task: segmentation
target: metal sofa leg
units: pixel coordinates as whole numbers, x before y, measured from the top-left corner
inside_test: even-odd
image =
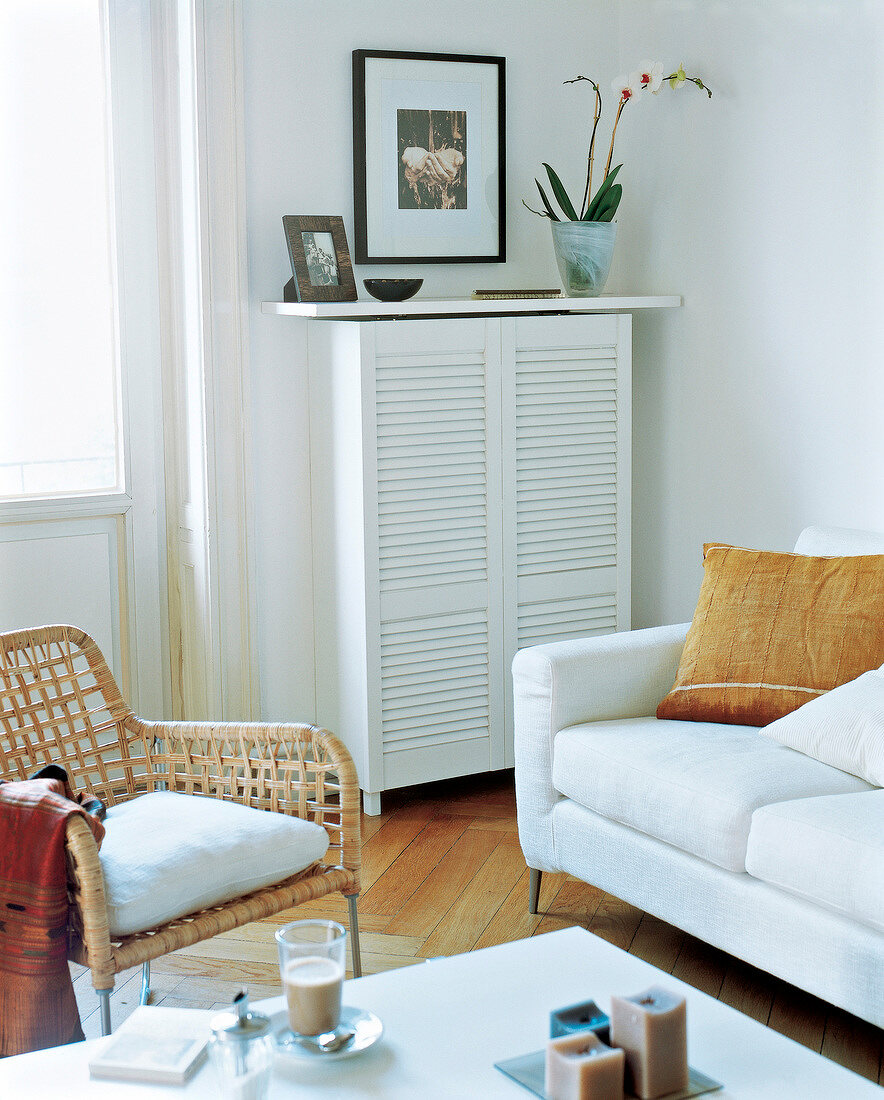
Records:
[[[113,987],[96,991],[100,1002],[100,1017],[101,1033],[102,1037],[107,1036],[111,1034],[110,996],[113,990]]]
[[[542,872],[533,868],[529,868],[530,873],[529,878],[529,890],[528,909],[530,914],[537,914],[538,908],[539,896]]]
[[[150,961],[148,960],[142,963],[142,982],[139,1005],[147,1005],[151,994],[150,986]]]
[[[350,934],[353,974],[356,979],[362,976],[361,956],[360,949],[357,907],[358,895],[347,896],[349,930]]]

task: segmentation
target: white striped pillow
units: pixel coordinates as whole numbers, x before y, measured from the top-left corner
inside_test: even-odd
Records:
[[[884,788],[884,665],[805,703],[799,708],[761,729],[760,733],[819,761],[862,778],[874,785]]]

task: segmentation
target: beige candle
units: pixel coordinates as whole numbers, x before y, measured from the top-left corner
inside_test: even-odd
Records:
[[[611,1024],[611,1042],[626,1051],[627,1085],[641,1100],[648,1100],[687,1088],[689,1080],[686,1033],[686,999],[658,987],[653,987],[645,992],[631,997],[612,997]]]
[[[607,1047],[591,1030],[580,1033],[553,1039],[548,1043],[546,1057],[545,1090],[547,1100],[624,1100],[624,1052]]]

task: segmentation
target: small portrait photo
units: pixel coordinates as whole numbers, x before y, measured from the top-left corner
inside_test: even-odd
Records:
[[[399,195],[399,209],[448,210],[467,209],[467,114],[465,110],[437,110],[397,109]]]
[[[331,232],[321,232],[305,231],[301,234],[310,282],[314,286],[339,286],[340,282],[333,238]]]
[[[357,300],[356,286],[346,238],[343,220],[340,216],[310,215],[284,215],[282,219],[293,276],[284,287],[283,295],[285,302],[340,302]]]

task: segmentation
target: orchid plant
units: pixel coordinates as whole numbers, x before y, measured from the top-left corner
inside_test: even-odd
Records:
[[[662,62],[645,62],[636,71],[612,82],[612,89],[619,98],[602,183],[595,195],[591,197],[592,179],[596,137],[602,111],[602,99],[598,83],[586,76],[578,76],[563,83],[571,84],[583,81],[590,83],[595,93],[595,111],[588,152],[586,182],[579,215],[557,174],[548,163],[544,164],[553,196],[564,214],[564,219],[557,214],[539,180],[535,179],[544,210],[535,210],[522,200],[523,204],[533,213],[554,221],[608,222],[613,219],[622,197],[622,186],[615,181],[622,164],[611,170],[616,134],[622,114],[628,104],[658,94],[665,81],[674,91],[687,83],[693,83],[711,98],[712,92],[699,77],[687,75],[682,64],[675,73],[665,77]]]

